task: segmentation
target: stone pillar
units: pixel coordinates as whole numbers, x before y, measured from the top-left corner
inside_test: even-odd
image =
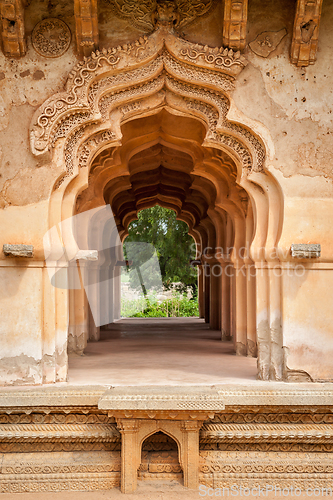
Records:
[[[236,329],[234,342],[236,354],[245,356],[247,353],[247,312],[246,301],[247,297],[246,292],[246,283],[245,266],[239,264],[235,266],[235,329]]]
[[[100,269],[98,265],[89,264],[89,268],[87,270],[89,277],[87,281],[89,287],[89,291],[86,290],[91,313],[89,329],[89,341],[98,341],[100,338],[100,324],[99,326],[100,318],[100,282],[99,284],[100,276]]]
[[[268,274],[268,270],[265,263],[256,263],[257,274],[256,277],[256,323],[257,337],[258,359],[258,379],[263,380],[269,380],[270,364],[270,335],[269,312],[269,297]]]
[[[270,280],[270,289],[269,293],[270,303],[270,359],[270,379],[275,380],[282,380],[283,374],[283,340],[282,329],[281,306],[281,269],[279,265],[272,263],[269,270]]]
[[[246,288],[247,298],[247,355],[251,357],[257,357],[257,349],[256,326],[256,284],[255,267],[253,263],[246,266],[247,280]]]
[[[183,421],[181,428],[184,434],[183,448],[181,451],[181,459],[183,468],[184,480],[184,486],[191,489],[197,489],[199,485],[199,433],[202,423],[201,421]]]
[[[205,317],[205,312],[204,291],[204,270],[202,265],[199,265],[197,269],[198,269],[198,299],[199,311],[199,315],[200,319]]]
[[[247,324],[247,355],[251,357],[257,357],[256,321],[256,270],[253,261],[250,256],[250,249],[254,233],[254,225],[253,212],[250,203],[248,206],[246,218],[246,250],[244,256],[244,261],[246,269],[246,290],[247,298],[246,296]]]
[[[86,263],[81,260],[79,271],[81,275],[81,288],[69,290],[69,320],[68,343],[68,353],[75,353],[82,356],[87,343],[89,326],[89,319],[87,307],[87,301],[85,291],[83,287],[85,268]],[[72,282],[74,283],[75,276],[78,269],[76,260],[74,263],[75,267],[69,267],[69,273],[73,274]]]
[[[221,285],[222,289],[222,296],[221,319],[221,340],[223,341],[230,340],[231,336],[231,326],[230,293],[231,293],[230,286],[230,264],[226,262],[222,267],[222,281]]]
[[[209,315],[210,323],[210,328],[216,330],[221,330],[221,266],[218,260],[212,256],[209,261],[210,265],[210,311]]]
[[[140,452],[138,440],[138,431],[139,429],[138,420],[132,419],[122,419],[117,421],[117,424],[120,430],[122,436],[121,453],[121,489],[122,493],[131,493],[135,491],[137,486],[137,473],[140,457]]]
[[[120,266],[116,266],[114,267],[113,276],[113,314],[114,320],[120,319],[121,315],[121,268]]]
[[[110,264],[109,269],[109,278],[108,282],[109,292],[108,302],[109,310],[109,324],[112,324],[114,320],[114,266]]]
[[[209,265],[205,263],[203,266],[203,270],[204,276],[203,280],[204,282],[204,311],[205,323],[209,323],[210,321],[210,269]]]

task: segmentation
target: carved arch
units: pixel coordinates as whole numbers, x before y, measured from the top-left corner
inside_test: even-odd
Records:
[[[140,38],[136,43],[94,54],[76,67],[70,74],[65,91],[50,98],[35,112],[30,131],[32,153],[39,155],[57,149],[59,157],[64,156],[66,168],[65,176],[70,177],[78,173],[79,168],[87,164],[90,150],[106,146],[119,145],[121,140],[120,125],[134,115],[144,113],[144,100],[154,96],[160,98],[159,106],[166,105],[185,113],[200,116],[207,124],[206,142],[226,150],[238,158],[243,169],[259,171],[263,169],[265,150],[262,140],[241,124],[232,122],[227,118],[230,102],[228,95],[232,89],[234,79],[246,64],[245,58],[229,49],[212,49],[187,42],[175,36],[171,30],[163,26],[149,37]]]
[[[247,244],[252,247],[250,258],[264,267],[269,260],[269,251],[277,246],[281,228],[281,200],[278,184],[267,168],[267,160],[273,153],[269,133],[261,126],[247,118],[242,119],[235,109],[231,95],[235,78],[247,63],[241,55],[223,47],[214,49],[190,43],[175,36],[171,28],[161,25],[150,37],[143,37],[134,43],[96,53],[76,66],[70,74],[65,91],[49,98],[35,113],[30,128],[31,147],[34,154],[39,155],[51,152],[53,161],[63,170],[54,186],[50,202],[49,222],[51,226],[74,214],[77,197],[89,184],[89,171],[95,160],[102,158],[104,150],[114,159],[113,171],[109,178],[115,179],[127,173],[121,162],[122,128],[131,121],[156,114],[163,110],[175,115],[191,118],[203,124],[206,133],[201,144],[192,145],[198,152],[193,172],[198,178],[205,178],[214,184],[217,192],[215,208],[219,214],[200,222],[196,227],[190,225],[190,233],[207,241],[215,238],[213,228],[225,219],[225,214],[230,212],[236,232],[233,260],[235,266],[241,265],[243,260],[237,257],[238,249]],[[281,379],[281,362],[271,360],[272,345],[269,321],[267,317],[261,341],[262,351],[259,362],[259,376],[266,379],[274,372]],[[245,233],[245,218],[248,199],[252,202],[254,226],[253,238],[246,242]],[[228,160],[222,157],[224,153],[236,167],[235,173],[227,168]],[[242,187],[249,195],[242,200],[237,185]],[[228,197],[221,187],[229,184]],[[270,286],[267,275],[264,279],[266,288]],[[95,203],[104,201],[97,197]],[[239,116],[235,120],[229,116]]]

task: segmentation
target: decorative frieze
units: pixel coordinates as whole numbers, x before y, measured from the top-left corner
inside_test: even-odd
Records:
[[[320,16],[321,16],[322,0],[297,0],[292,42],[291,49],[291,61],[298,66],[307,66],[315,63],[318,43]]]
[[[260,487],[264,489],[287,489],[296,488],[302,491],[317,488],[332,488],[332,474],[333,470],[331,454],[299,453],[264,453],[247,451],[239,452],[211,451],[200,451],[200,483],[213,488],[232,488],[237,492],[240,488],[249,489]]]
[[[179,419],[182,411],[202,412],[217,412],[224,409],[224,404],[217,391],[211,388],[203,390],[199,387],[193,387],[189,388],[181,387],[152,387],[137,388],[121,387],[113,388],[106,392],[99,401],[98,406],[101,409],[106,409],[112,412],[117,410],[130,412],[137,411],[146,411],[149,419],[149,413],[153,414],[159,411],[178,412],[179,416],[177,418]]]
[[[139,2],[134,2],[130,0],[104,0],[104,2],[110,6],[116,16],[127,20],[137,29],[143,32],[149,33],[154,30],[157,21],[161,22],[166,21],[172,23],[176,29],[181,29],[192,23],[198,18],[206,15],[213,11],[219,0],[177,0],[174,2],[156,2],[156,0],[142,0]]]
[[[0,19],[1,29],[2,45],[5,56],[15,58],[20,57],[25,55],[26,51],[25,29],[24,22],[24,0],[0,0]]]
[[[11,493],[49,491],[88,491],[107,490],[120,485],[120,452],[77,452],[61,453],[57,452],[49,453],[43,453],[37,450],[33,453],[21,454],[5,454],[2,459],[0,469],[0,493]]]
[[[64,442],[86,441],[103,442],[111,442],[119,440],[120,435],[115,425],[93,424],[55,424],[2,424],[0,427],[0,442],[11,442],[11,441],[24,443],[31,442],[44,442],[48,441],[55,442],[59,441]]]
[[[333,425],[327,424],[304,424],[300,425],[294,424],[237,424],[215,423],[205,423],[202,428],[200,434],[200,438],[202,442],[240,442],[238,441],[247,442],[282,441],[294,442],[321,443],[333,443]]]

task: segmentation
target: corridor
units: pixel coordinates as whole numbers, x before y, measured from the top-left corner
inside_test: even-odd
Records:
[[[135,318],[123,319],[113,324],[109,330],[102,330],[100,342],[88,343],[84,356],[69,357],[69,383],[76,385],[99,385],[126,386],[141,385],[208,385],[232,383],[238,384],[253,383],[256,379],[256,359],[234,355],[232,342],[221,342],[219,331],[210,330],[201,318]]]

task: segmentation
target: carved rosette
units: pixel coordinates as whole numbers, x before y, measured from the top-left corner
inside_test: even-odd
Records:
[[[69,28],[66,23],[59,19],[53,18],[49,18],[41,21],[36,25],[32,33],[32,45],[37,53],[45,57],[55,58],[61,56],[68,50],[71,40],[71,33]]]

